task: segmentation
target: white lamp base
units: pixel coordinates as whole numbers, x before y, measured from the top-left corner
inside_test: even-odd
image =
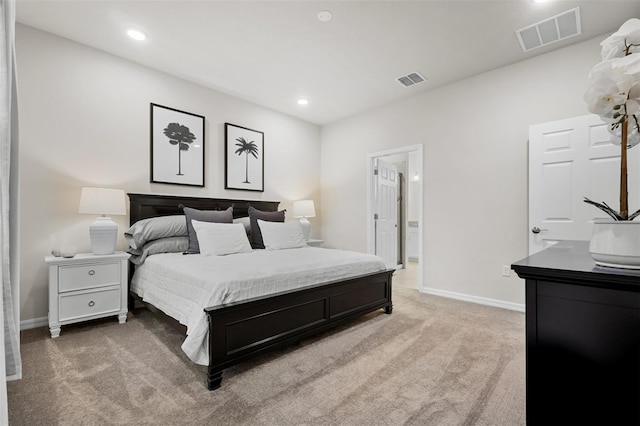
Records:
[[[98,217],[90,226],[89,230],[92,249],[93,254],[99,255],[114,254],[116,245],[118,226],[110,217]]]
[[[308,219],[304,217],[303,217],[299,219],[302,229],[305,240],[305,241],[309,241],[310,227],[310,223]]]

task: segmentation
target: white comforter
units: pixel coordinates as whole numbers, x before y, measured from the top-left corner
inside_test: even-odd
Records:
[[[137,267],[132,282],[132,290],[145,301],[152,304],[187,327],[187,336],[182,346],[183,351],[195,362],[202,365],[208,365],[208,322],[203,308],[214,306],[321,283],[386,270],[384,261],[378,256],[347,251],[308,247],[304,248],[272,251],[258,249],[248,253],[218,256],[184,255],[176,253],[150,255],[143,264]]]

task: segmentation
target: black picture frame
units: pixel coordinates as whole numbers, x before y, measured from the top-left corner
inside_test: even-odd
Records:
[[[236,125],[229,123],[225,123],[225,189],[242,190],[249,191],[264,192],[264,133],[260,131]]]
[[[150,108],[150,182],[201,187],[205,187],[205,117],[195,114],[169,107],[151,103]]]

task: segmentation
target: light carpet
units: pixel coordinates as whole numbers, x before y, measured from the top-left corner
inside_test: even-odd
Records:
[[[8,383],[10,425],[238,425],[525,425],[525,318],[521,313],[423,294],[411,289],[394,288],[394,312],[387,316],[381,310],[288,348],[270,353],[225,370],[221,388],[210,393],[205,384],[206,367],[195,365],[179,350],[183,338],[178,331],[144,308],[130,312],[127,323],[120,325],[113,318],[63,327],[60,338],[51,339],[47,327],[21,332],[24,379]]]

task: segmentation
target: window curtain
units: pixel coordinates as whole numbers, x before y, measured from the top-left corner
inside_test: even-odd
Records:
[[[0,311],[0,329],[4,342],[0,349],[4,354],[0,359],[0,373],[3,379],[0,383],[0,421],[6,418],[7,411],[6,394],[6,378],[21,378],[21,362],[19,348],[19,331],[17,327],[16,310],[18,306],[13,297],[17,292],[19,282],[16,276],[18,272],[17,229],[18,186],[17,161],[17,119],[15,69],[15,0],[2,0],[0,11],[0,153],[0,273],[2,280]],[[12,280],[15,285],[12,289]]]

